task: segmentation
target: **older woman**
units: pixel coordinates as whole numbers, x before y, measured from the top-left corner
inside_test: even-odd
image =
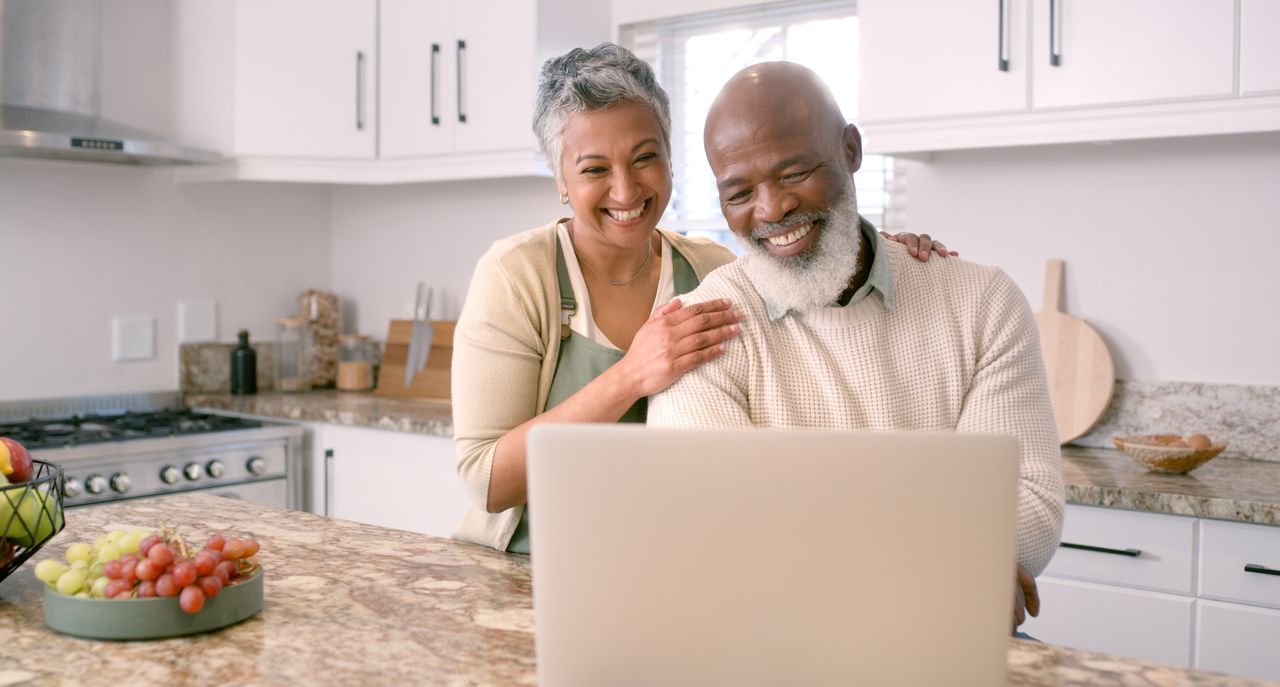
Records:
[[[669,386],[680,374],[723,353],[723,341],[737,334],[739,317],[726,300],[684,305],[676,297],[693,289],[709,272],[734,258],[728,250],[711,241],[686,237],[656,227],[672,194],[669,102],[648,65],[617,45],[604,44],[590,50],[576,49],[543,65],[533,126],[563,202],[571,207],[574,215],[496,242],[478,262],[455,333],[452,378],[455,440],[458,452],[458,470],[474,502],[454,536],[502,550],[528,553],[524,439],[530,427],[543,422],[644,422],[647,397]],[[924,260],[932,249],[945,256],[947,249],[920,236],[917,256]],[[898,239],[916,248],[917,237],[905,233]]]

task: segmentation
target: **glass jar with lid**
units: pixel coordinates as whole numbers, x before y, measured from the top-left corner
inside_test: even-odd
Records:
[[[312,384],[311,366],[312,362],[312,333],[306,318],[301,316],[286,316],[278,319],[276,323],[276,347],[274,363],[275,386],[278,391],[287,392],[310,391]]]
[[[347,391],[368,391],[374,387],[374,374],[373,370],[375,354],[373,344],[367,336],[349,334],[338,336],[337,389]]]

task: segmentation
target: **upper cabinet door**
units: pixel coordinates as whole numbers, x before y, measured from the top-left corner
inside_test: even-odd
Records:
[[[1280,94],[1280,3],[1273,0],[1241,0],[1240,95]]]
[[[455,60],[454,70],[459,86],[445,97],[453,104],[455,127],[455,151],[461,153],[524,149],[532,150],[535,146],[531,123],[538,70],[541,65],[537,63],[537,3],[533,0],[505,0],[499,3],[459,1],[456,6],[456,31],[454,44],[445,47]]]
[[[256,0],[236,3],[235,46],[236,155],[306,158],[373,158],[376,154],[377,93],[376,0],[326,0],[323,4],[307,0]]]
[[[1032,104],[1034,108],[1072,107],[1233,96],[1234,92],[1235,26],[1235,3],[1216,0],[1035,0],[1031,59],[1033,74]],[[1057,66],[1050,64],[1056,55]]]
[[[1025,0],[860,0],[858,6],[861,65],[860,112],[862,122],[942,117],[1024,111],[1027,106],[1027,47],[1028,5]]]
[[[453,123],[456,119],[454,29],[454,3],[450,0],[381,0],[380,21],[380,129],[379,156],[383,158],[400,158],[451,153],[453,148]]]

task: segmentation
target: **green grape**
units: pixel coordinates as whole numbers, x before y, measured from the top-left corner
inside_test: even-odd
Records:
[[[54,559],[47,559],[39,562],[35,567],[34,573],[37,578],[50,586],[55,585],[59,578],[70,569],[69,567]]]
[[[140,541],[148,534],[140,530],[135,530],[127,533],[120,537],[116,544],[124,553],[137,553],[139,548]]]
[[[106,534],[108,543],[118,544],[121,538],[125,536],[125,531],[121,530],[112,530]]]
[[[103,563],[120,558],[124,553],[117,544],[110,543],[106,543],[98,550],[98,560]]]
[[[89,566],[86,560],[77,560],[72,562],[69,568],[75,570],[88,570]]]
[[[108,543],[107,535],[102,535],[94,540],[91,545],[91,550],[95,553],[99,552],[104,545]]]
[[[95,580],[103,576],[104,565],[100,562],[94,562],[88,569],[88,574],[87,579],[91,580]]]
[[[65,556],[68,563],[74,563],[77,561],[90,561],[93,554],[92,547],[88,543],[78,542],[70,545],[67,550]]]
[[[93,580],[89,591],[93,598],[104,598],[105,594],[105,590],[111,579],[101,576]]]
[[[83,570],[69,570],[59,577],[55,585],[58,592],[70,596],[83,589],[86,581],[86,572]]]
[[[89,592],[81,590],[83,591],[78,592],[73,595],[74,598],[82,598],[84,599],[91,598]]]

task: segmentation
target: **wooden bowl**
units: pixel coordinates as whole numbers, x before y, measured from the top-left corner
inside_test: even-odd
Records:
[[[1124,437],[1114,437],[1113,441],[1119,449],[1149,469],[1155,471],[1178,474],[1184,474],[1206,463],[1215,457],[1227,447],[1227,442],[1218,442],[1208,448],[1200,449],[1182,446],[1170,446],[1171,443],[1182,439],[1182,435],[1168,434],[1153,434]]]

